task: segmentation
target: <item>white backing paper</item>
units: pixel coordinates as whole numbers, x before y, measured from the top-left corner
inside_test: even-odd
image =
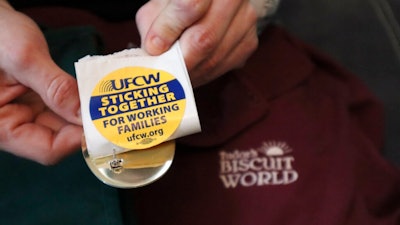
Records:
[[[88,151],[91,156],[96,158],[111,155],[113,154],[113,148],[116,152],[120,152],[128,150],[114,145],[101,135],[94,125],[91,118],[89,108],[89,104],[92,92],[97,83],[105,76],[111,72],[123,67],[132,66],[147,67],[166,71],[175,76],[182,86],[184,90],[186,99],[186,109],[180,125],[173,135],[168,138],[170,140],[198,132],[200,132],[201,129],[189,76],[186,68],[178,42],[177,42],[166,52],[159,56],[150,56],[140,49],[131,49],[104,56],[86,56],[75,63],[81,105],[81,109],[85,138]]]

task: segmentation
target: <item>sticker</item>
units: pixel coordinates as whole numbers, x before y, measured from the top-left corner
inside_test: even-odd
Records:
[[[165,71],[141,67],[126,67],[116,70],[108,74],[95,86],[90,99],[90,116],[97,130],[109,141],[118,146],[129,149],[145,149],[159,144],[167,140],[176,130],[181,122],[185,111],[186,101],[185,94],[182,86],[178,80],[172,75]]]

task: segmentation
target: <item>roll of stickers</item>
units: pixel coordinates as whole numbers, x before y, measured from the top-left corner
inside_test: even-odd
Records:
[[[83,144],[82,148],[85,160],[92,171],[100,180],[112,186],[126,188],[143,186],[154,181],[167,171],[172,162],[175,147],[174,139],[201,131],[200,125],[191,84],[178,42],[166,52],[159,56],[150,56],[140,49],[131,49],[104,56],[86,56],[75,63],[79,91],[84,132]]]

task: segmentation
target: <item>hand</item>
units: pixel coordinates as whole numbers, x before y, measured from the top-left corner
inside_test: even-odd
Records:
[[[0,0],[0,123],[0,148],[13,154],[34,160],[44,164],[52,164],[78,148],[81,142],[82,129],[79,125],[81,122],[79,116],[79,101],[76,81],[57,66],[51,59],[45,39],[38,27],[30,18],[14,10],[4,0]]]
[[[258,47],[257,27],[256,29],[257,16],[256,12],[249,0],[151,0],[140,9],[136,15],[137,24],[142,40],[142,46],[150,55],[158,55],[165,51],[178,39],[179,39],[186,64],[194,87],[202,85],[216,78],[230,70],[243,66],[247,59],[254,51]]]

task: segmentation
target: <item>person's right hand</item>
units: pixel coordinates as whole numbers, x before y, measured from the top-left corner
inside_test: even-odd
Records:
[[[257,10],[249,0],[150,0],[137,12],[136,17],[137,26],[142,39],[142,47],[151,55],[159,55],[168,49],[175,41],[179,40],[182,52],[190,77],[193,87],[197,87],[205,84],[215,79],[233,69],[242,67],[250,56],[256,49],[258,45],[257,26]]]
[[[45,38],[36,24],[25,15],[16,11],[4,0],[0,0],[0,134],[0,148],[13,154],[33,160],[43,164],[52,164],[80,147],[82,132],[80,116],[80,108],[76,80],[57,66],[51,58]]]

